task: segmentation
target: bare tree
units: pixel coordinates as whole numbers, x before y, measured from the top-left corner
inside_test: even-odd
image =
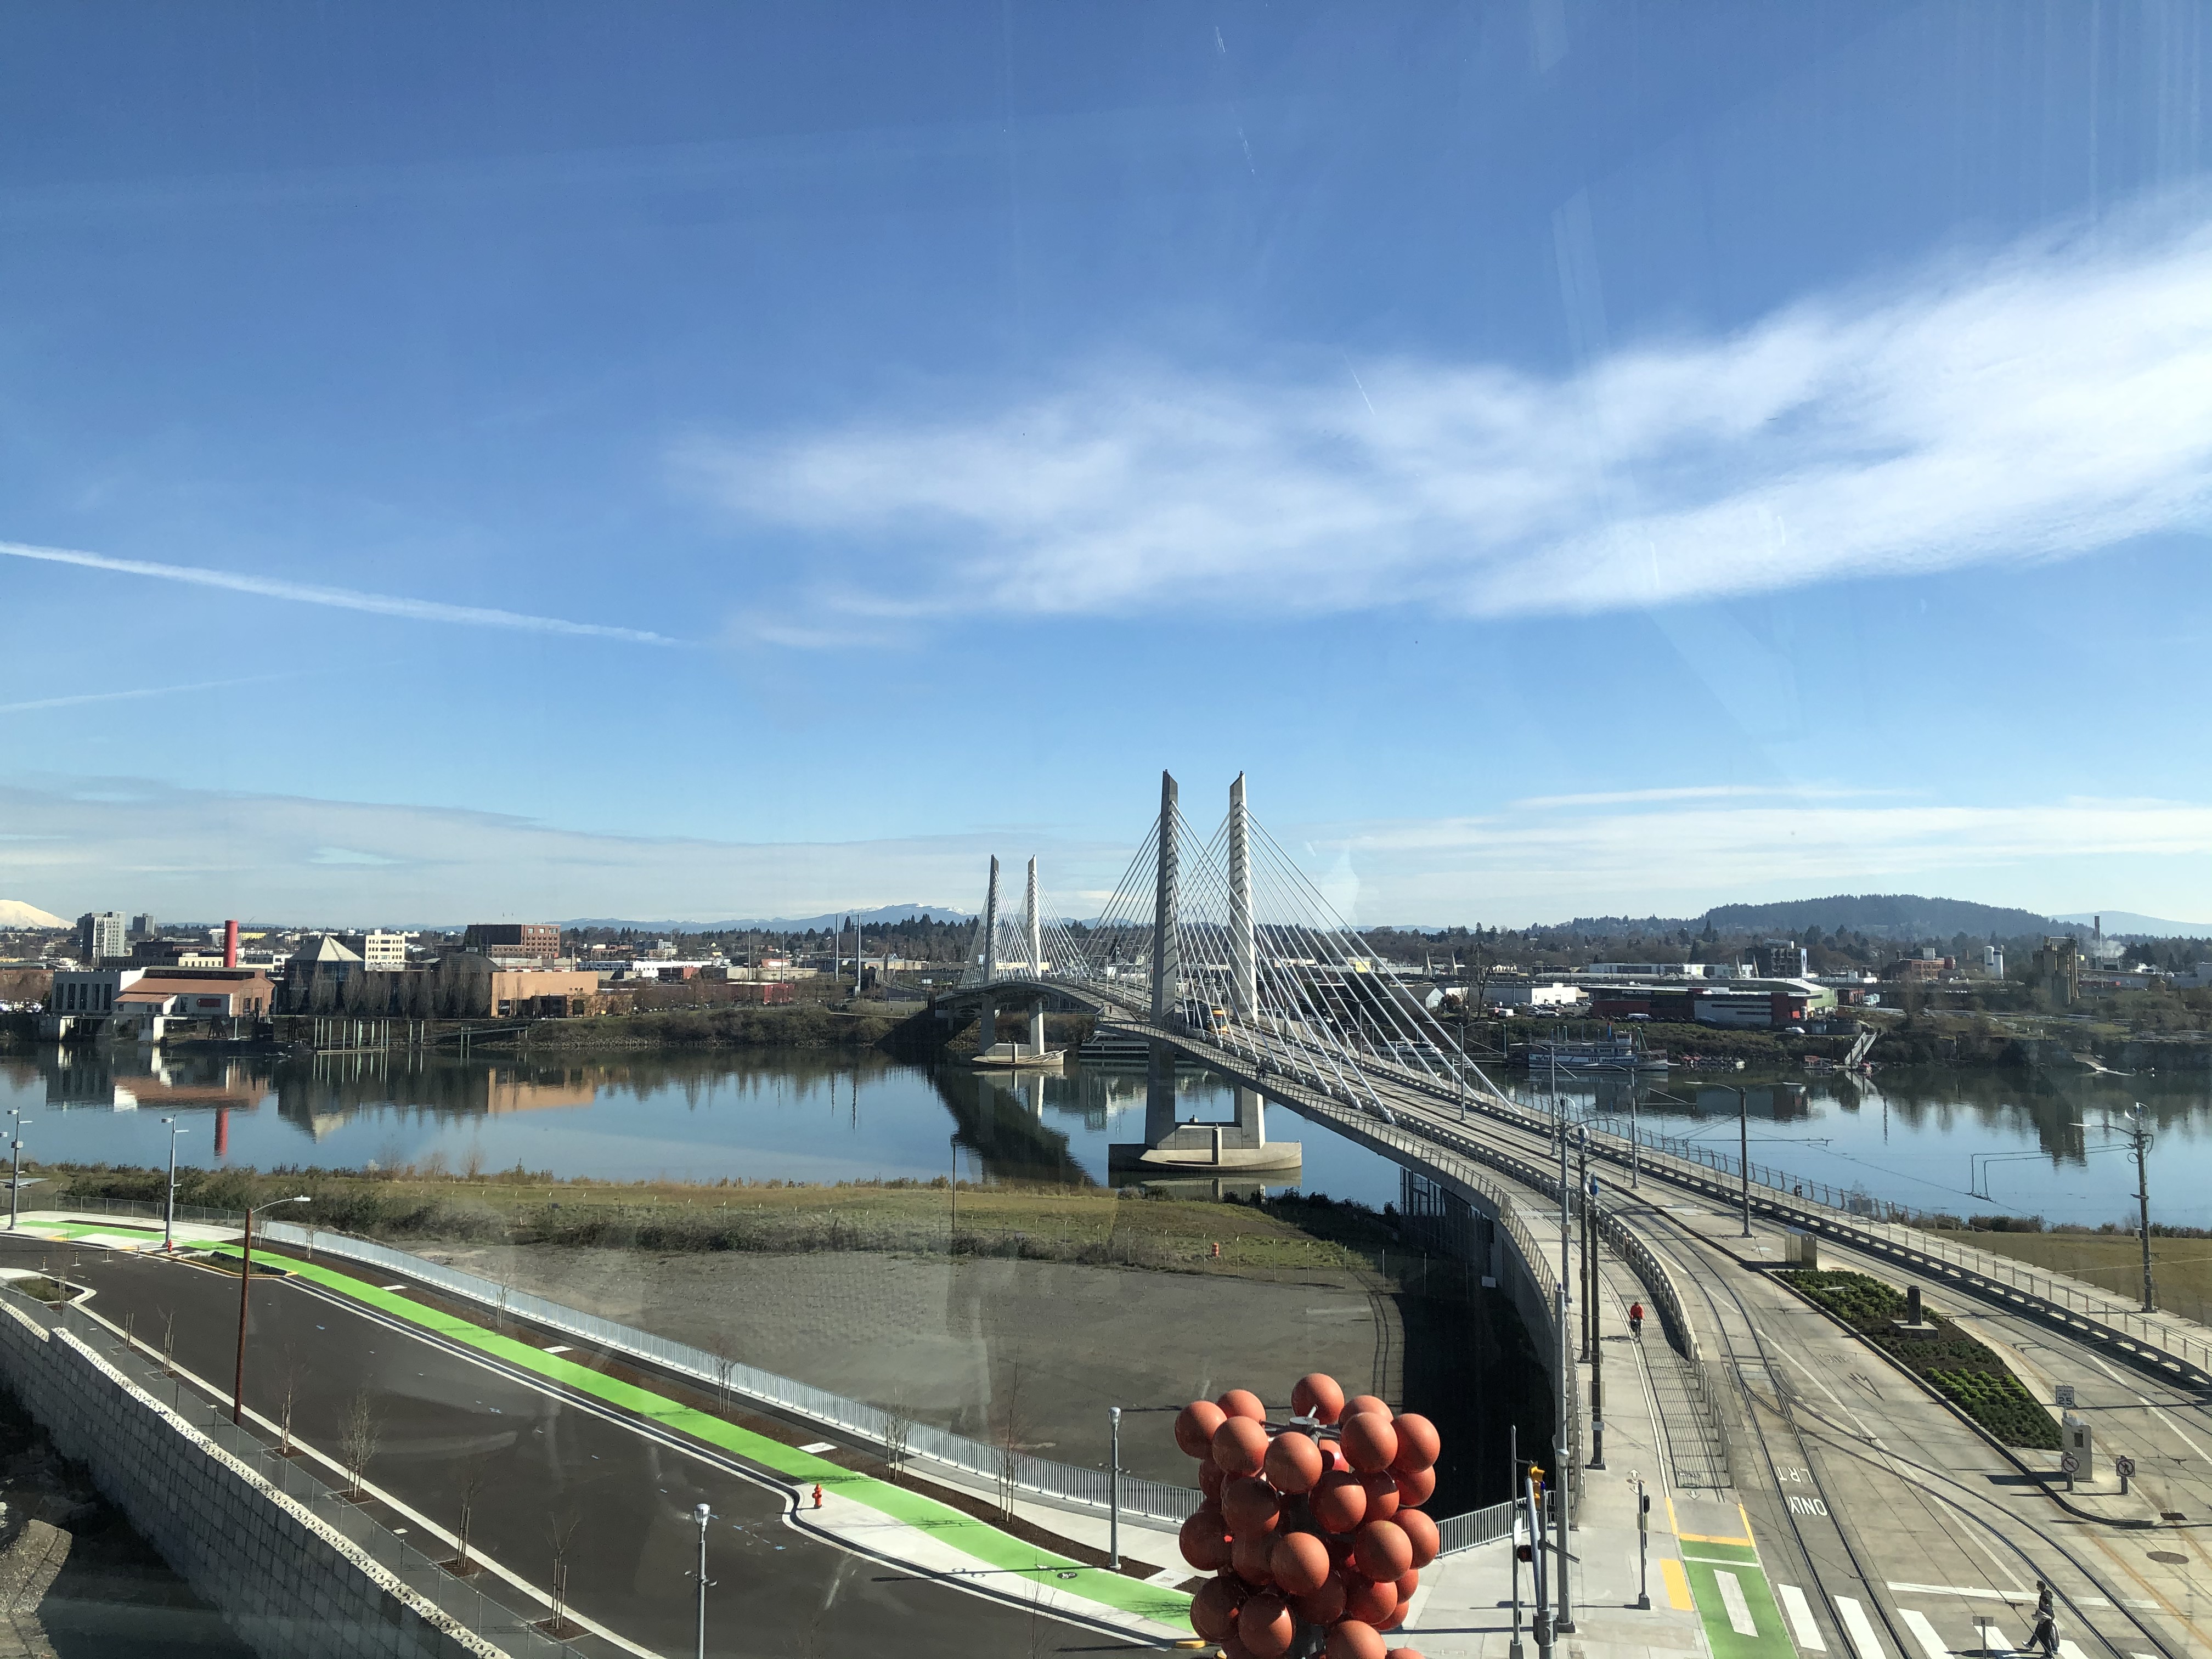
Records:
[[[170,1309],[164,1311],[164,1329],[162,1355],[165,1376],[174,1377],[173,1348],[175,1310]]]
[[[720,1402],[726,1410],[732,1403],[735,1376],[741,1363],[732,1350],[732,1346],[727,1335],[718,1330],[711,1340],[710,1347],[711,1367]]]
[[[1008,1385],[1001,1398],[996,1451],[1000,1508],[1002,1514],[1011,1518],[1012,1493],[1016,1485],[1023,1445],[1028,1437],[1028,1425],[1021,1399],[1021,1368],[1018,1363],[1009,1367]]]
[[[557,1641],[581,1632],[580,1627],[573,1626],[567,1617],[568,1580],[574,1537],[580,1525],[580,1517],[573,1516],[549,1523],[548,1535],[552,1554],[552,1569],[550,1589],[550,1613],[539,1627]]]
[[[915,1420],[905,1388],[902,1384],[884,1409],[884,1440],[887,1468],[891,1479],[896,1481],[904,1474]]]
[[[367,1467],[375,1454],[380,1438],[380,1426],[367,1389],[357,1392],[349,1403],[340,1436],[340,1448],[349,1480],[349,1490],[344,1495],[356,1502],[365,1500],[363,1485]]]
[[[455,1577],[466,1577],[478,1571],[478,1566],[470,1557],[470,1543],[474,1504],[483,1482],[483,1474],[479,1471],[464,1484],[460,1495],[456,1557],[447,1568]]]
[[[279,1414],[280,1442],[277,1449],[278,1455],[289,1458],[297,1454],[292,1441],[292,1428],[298,1382],[298,1365],[288,1348],[286,1369]]]

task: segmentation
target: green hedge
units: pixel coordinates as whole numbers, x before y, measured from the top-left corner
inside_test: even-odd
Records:
[[[1858,1334],[1917,1376],[1923,1377],[2001,1441],[2017,1449],[2057,1449],[2061,1443],[2057,1424],[1991,1349],[1966,1334],[1943,1314],[1924,1310],[1923,1316],[1936,1328],[1933,1335],[1907,1335],[1894,1328],[1905,1311],[1905,1297],[1894,1288],[1865,1274],[1829,1270],[1785,1270],[1775,1275],[1808,1299],[1838,1316]]]

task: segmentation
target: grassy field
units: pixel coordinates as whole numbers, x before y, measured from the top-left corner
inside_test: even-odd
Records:
[[[1376,1212],[1320,1198],[1250,1204],[1121,1196],[1104,1188],[961,1185],[956,1195],[946,1182],[820,1185],[562,1181],[519,1170],[477,1180],[396,1170],[391,1176],[319,1171],[276,1173],[179,1171],[179,1202],[228,1211],[301,1192],[313,1201],[285,1208],[280,1218],[382,1237],[628,1248],[648,1251],[858,1249],[944,1253],[1000,1255],[1271,1278],[1318,1270],[1374,1272],[1395,1235]],[[42,1166],[52,1183],[46,1201],[65,1205],[73,1195],[158,1201],[161,1170]],[[1402,1277],[1407,1257],[1389,1262],[1392,1277]]]
[[[2141,1243],[2125,1234],[1961,1231],[1938,1233],[1938,1237],[2068,1274],[2128,1298],[2139,1297],[2141,1285]],[[2212,1239],[2154,1237],[2151,1241],[2156,1297],[2159,1307],[2193,1320],[2212,1322]]]

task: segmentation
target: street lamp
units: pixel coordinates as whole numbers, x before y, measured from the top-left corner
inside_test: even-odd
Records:
[[[12,1146],[12,1164],[9,1231],[16,1229],[20,1206],[21,1164],[23,1143],[21,1138],[21,1131],[30,1121],[21,1117],[21,1109],[9,1109],[8,1115],[17,1120],[9,1132]]]
[[[243,1396],[248,1307],[247,1296],[250,1279],[253,1216],[260,1211],[286,1204],[311,1201],[307,1195],[300,1195],[270,1201],[246,1211],[242,1244],[240,1276],[241,1281],[234,1403],[234,1425],[243,1425]]]
[[[706,1659],[706,1591],[714,1584],[707,1576],[708,1530],[711,1516],[711,1506],[703,1501],[696,1504],[693,1514],[698,1528],[698,1563],[696,1571],[696,1650],[697,1659]]]
[[[957,1132],[949,1138],[951,1152],[951,1162],[950,1191],[951,1194],[951,1226],[948,1239],[948,1263],[957,1253],[958,1144],[958,1137]]]
[[[163,1249],[165,1252],[173,1252],[173,1228],[176,1187],[177,1138],[190,1131],[175,1127],[178,1119],[172,1116],[160,1120],[163,1124],[170,1127],[171,1133],[165,1209],[164,1239]]]

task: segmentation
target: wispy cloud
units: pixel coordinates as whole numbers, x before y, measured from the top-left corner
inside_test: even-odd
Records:
[[[1786,796],[1810,799],[1838,799],[1893,792],[1808,785],[1779,784],[1686,786],[1525,798],[1510,803],[1514,808],[1528,810],[1640,804],[1699,799]]]
[[[207,586],[264,597],[422,621],[612,640],[656,646],[676,646],[683,641],[646,630],[585,623],[491,608],[469,606],[195,567],[117,557],[84,551],[0,541],[0,555]]]
[[[283,675],[263,675],[161,687],[112,690],[61,696],[0,705],[0,714],[29,712],[108,702],[143,699],[264,683],[290,677]]]
[[[2051,234],[1972,264],[1935,268],[1888,287],[1805,301],[1734,334],[1644,343],[1555,378],[1490,364],[1405,358],[1364,366],[1355,388],[1335,350],[1317,354],[1308,374],[1201,374],[1139,365],[1092,369],[1052,395],[965,416],[855,423],[770,445],[693,441],[679,463],[739,515],[836,538],[843,586],[810,602],[836,613],[855,591],[927,610],[1078,615],[1201,604],[1229,614],[1319,613],[1414,603],[1480,616],[1590,611],[1724,597],[1849,577],[2067,557],[2160,531],[2212,524],[2212,231],[2201,198],[2075,235]]]

